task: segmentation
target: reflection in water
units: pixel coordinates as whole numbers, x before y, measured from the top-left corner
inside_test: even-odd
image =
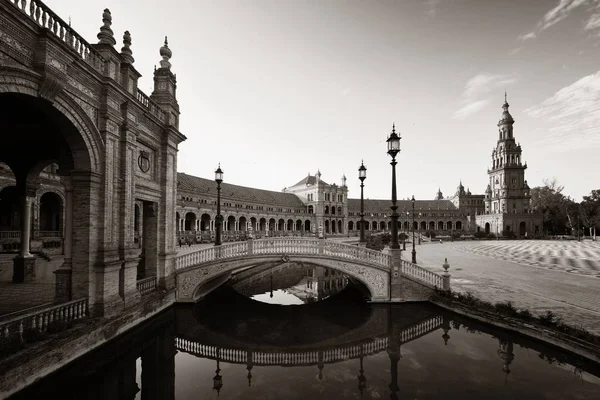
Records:
[[[323,300],[343,290],[348,283],[348,277],[336,270],[324,267],[293,263],[283,263],[279,265],[266,264],[242,271],[234,275],[231,280],[232,287],[237,291],[255,300],[271,304],[292,305],[308,304]]]
[[[39,399],[60,396],[65,399],[211,399],[310,399],[455,398],[521,398],[578,399],[595,398],[600,390],[600,367],[525,338],[511,335],[429,305],[407,304],[393,306],[365,304],[357,301],[351,287],[323,301],[293,308],[256,302],[229,288],[218,289],[194,307],[172,308],[149,322],[21,393],[16,399]]]

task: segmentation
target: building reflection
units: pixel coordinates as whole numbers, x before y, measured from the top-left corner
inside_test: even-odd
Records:
[[[233,288],[240,293],[250,297],[268,292],[271,299],[274,291],[283,290],[299,299],[305,304],[321,301],[342,291],[348,284],[348,277],[340,272],[330,268],[297,263],[282,263],[278,264],[267,264],[242,271],[232,277],[231,283]]]

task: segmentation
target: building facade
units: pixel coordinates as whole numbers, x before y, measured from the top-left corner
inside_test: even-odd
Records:
[[[509,105],[505,97],[505,101],[502,107],[503,111],[501,118],[498,123],[498,139],[496,145],[491,154],[492,160],[488,175],[489,182],[485,194],[485,213],[476,216],[477,229],[497,235],[515,235],[521,237],[538,236],[541,232],[543,217],[532,209],[530,189],[525,178],[525,172],[528,163],[522,161],[522,149],[520,144],[515,141],[513,129],[514,120],[509,111]]]

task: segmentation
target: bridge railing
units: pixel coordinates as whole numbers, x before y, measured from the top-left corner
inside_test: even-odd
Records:
[[[253,365],[259,366],[280,365],[292,366],[313,365],[319,362],[332,363],[379,353],[389,347],[390,342],[388,337],[375,338],[370,341],[358,344],[318,351],[293,351],[285,352],[275,351],[271,352],[221,348],[216,346],[207,345],[177,337],[175,341],[176,349],[201,357],[232,363],[245,364],[251,360]],[[438,329],[443,324],[443,318],[440,314],[400,331],[400,344],[405,344]]]
[[[319,239],[291,237],[276,237],[274,238],[269,238],[253,240],[253,254],[312,254],[314,255],[319,254]]]
[[[324,246],[324,254],[341,258],[345,258],[354,260],[358,260],[386,268],[390,268],[390,255],[383,253],[380,251],[369,249],[362,247],[337,242],[325,241]]]
[[[401,260],[401,270],[402,274],[409,276],[426,284],[433,287],[443,288],[443,277],[440,275],[430,271],[417,265],[405,260]]]
[[[106,60],[85,40],[73,29],[40,0],[29,0],[29,6],[27,0],[10,0],[14,5],[39,26],[47,29],[78,54],[86,63],[102,74]]]

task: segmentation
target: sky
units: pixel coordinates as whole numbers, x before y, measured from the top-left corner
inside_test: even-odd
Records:
[[[402,138],[397,168],[398,198],[433,199],[439,186],[446,197],[454,193],[460,181],[474,193],[484,194],[505,90],[515,122],[514,133],[528,165],[526,176],[530,187],[542,185],[544,180],[555,178],[575,200],[600,187],[598,157],[600,146],[600,0],[408,0],[384,1],[332,0],[171,0],[104,0],[100,3],[84,0],[45,0],[46,4],[91,43],[96,43],[104,7],[111,9],[118,50],[125,30],[131,31],[134,66],[143,75],[138,87],[149,95],[152,91],[154,66],[160,61],[159,50],[166,34],[172,53],[172,70],[177,76],[177,96],[181,111],[180,130],[188,139],[179,146],[178,171],[212,180],[219,162],[227,183],[279,191],[320,170],[324,181],[339,184],[345,173],[350,198],[361,197],[358,170],[362,159],[366,167],[365,198],[391,199],[391,167],[385,141],[394,123]]]

